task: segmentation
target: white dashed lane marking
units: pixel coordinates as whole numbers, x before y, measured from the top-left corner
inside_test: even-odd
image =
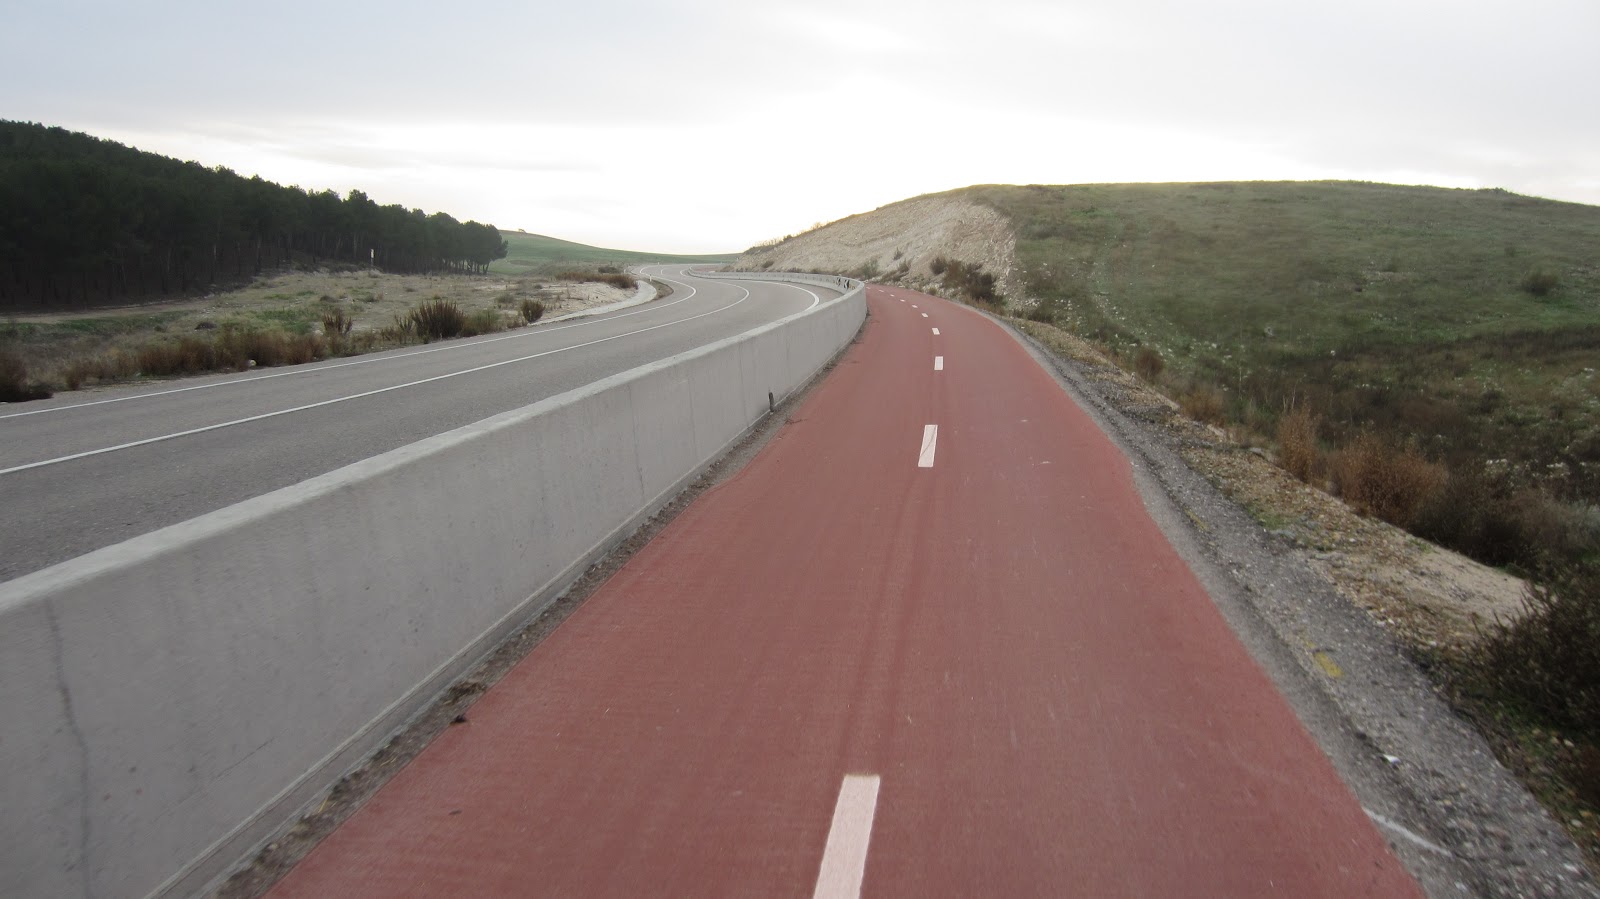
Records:
[[[933,468],[937,441],[937,424],[927,424],[925,428],[922,440],[919,458],[918,467],[923,468]]]
[[[934,371],[942,371],[944,368],[944,357],[942,356],[935,356],[934,361]]]
[[[845,775],[834,812],[814,892],[813,899],[859,899],[880,783],[878,775]]]

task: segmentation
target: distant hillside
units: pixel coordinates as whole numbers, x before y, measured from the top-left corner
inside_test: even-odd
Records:
[[[868,213],[850,216],[804,233],[753,247],[740,256],[734,267],[745,270],[828,271],[867,279],[930,278],[935,259],[957,258],[971,265],[983,267],[998,280],[1004,293],[1015,294],[1021,285],[1015,278],[1015,238],[1007,216],[993,207],[975,202],[960,192],[924,196],[890,204]]]
[[[1336,455],[1363,434],[1374,434],[1396,452],[1409,449],[1450,474],[1437,491],[1399,516],[1404,524],[1491,562],[1527,561],[1560,534],[1592,547],[1600,536],[1600,236],[1600,207],[1530,198],[1496,190],[1455,190],[1347,182],[974,187],[905,201],[745,253],[740,267],[762,267],[768,259],[831,258],[834,267],[958,294],[935,261],[981,262],[998,277],[1010,310],[1102,342],[1131,367],[1140,354],[1168,391],[1269,442],[1288,407],[1310,410],[1329,467],[1311,476],[1337,482]],[[1014,242],[1008,259],[993,258],[998,240],[925,240],[931,227],[903,211],[928,202],[1000,213]]]
[[[706,255],[702,256],[659,254],[644,252],[601,248],[520,231],[501,230],[500,234],[509,248],[506,256],[490,265],[490,272],[511,275],[532,274],[553,274],[555,269],[577,265],[631,265],[649,263],[707,263],[724,264],[734,260],[737,254]]]
[[[203,290],[293,262],[371,265],[393,272],[482,271],[507,251],[495,227],[395,205],[380,206],[358,190],[343,198],[331,191],[316,193],[164,157],[84,134],[34,124],[0,121],[0,308],[13,310],[79,308]]]

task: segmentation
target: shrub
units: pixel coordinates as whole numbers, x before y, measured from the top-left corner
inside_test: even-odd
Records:
[[[167,376],[211,371],[218,368],[216,351],[211,341],[202,337],[185,336],[173,341],[153,342],[140,347],[136,354],[139,371],[148,376]]]
[[[964,295],[971,301],[977,303],[996,303],[998,299],[995,287],[995,279],[993,275],[982,271],[982,263],[967,264],[957,260],[945,260],[940,256],[936,261],[943,261],[943,283],[949,288]]]
[[[1036,305],[1024,314],[1028,320],[1055,325],[1059,315],[1064,311],[1062,303],[1059,299],[1052,297],[1039,300]]]
[[[943,255],[937,255],[930,263],[930,270],[934,276],[938,276],[943,275],[949,267],[949,261]]]
[[[140,373],[139,360],[136,355],[117,350],[90,356],[82,356],[72,359],[60,368],[60,376],[69,390],[76,390],[89,381],[108,381],[133,377]]]
[[[1141,347],[1134,359],[1135,372],[1146,381],[1154,382],[1165,369],[1165,361],[1158,351],[1150,347]]]
[[[253,364],[263,367],[304,364],[325,356],[328,346],[319,334],[295,334],[276,329],[258,329],[226,328],[217,336],[213,349],[213,369],[230,368],[242,371]]]
[[[1310,483],[1317,474],[1321,464],[1321,453],[1317,443],[1318,421],[1303,404],[1292,409],[1280,417],[1277,428],[1280,462],[1285,470],[1300,480]]]
[[[1189,417],[1200,422],[1217,425],[1225,424],[1225,414],[1226,404],[1224,395],[1215,388],[1207,386],[1199,386],[1185,393],[1180,402],[1180,406]]]
[[[322,313],[321,318],[325,335],[342,337],[349,334],[353,327],[353,320],[342,308]]]
[[[1533,296],[1546,296],[1555,290],[1559,283],[1558,275],[1540,270],[1535,270],[1526,276],[1521,285],[1522,289]]]
[[[473,336],[498,332],[504,329],[504,320],[497,308],[491,307],[486,307],[474,311],[467,318],[466,323],[462,331],[462,336]]]
[[[1600,567],[1592,564],[1558,570],[1532,584],[1523,598],[1523,614],[1510,621],[1498,621],[1476,648],[1476,668],[1496,691],[1513,698],[1549,721],[1600,735]]]
[[[1449,547],[1489,565],[1505,565],[1527,558],[1526,546],[1512,511],[1509,497],[1480,474],[1469,469],[1459,468],[1450,472],[1444,487],[1420,508],[1412,529],[1418,536]]]
[[[532,299],[522,299],[519,309],[520,315],[525,325],[530,325],[538,321],[546,311],[543,303]]]
[[[38,386],[30,383],[26,364],[20,356],[10,349],[0,348],[0,402],[17,402],[50,397],[50,393]]]
[[[394,345],[405,345],[414,341],[417,337],[416,323],[413,317],[409,315],[394,315],[390,324],[378,332],[379,339],[386,343]]]
[[[1403,528],[1412,525],[1425,505],[1447,484],[1448,472],[1444,467],[1429,461],[1413,448],[1396,449],[1369,432],[1364,432],[1335,456],[1333,467],[1334,487],[1338,494],[1359,511],[1382,519]]]
[[[604,283],[617,288],[627,290],[633,290],[637,288],[637,279],[632,275],[618,272],[606,273],[603,266],[600,272],[588,272],[575,270],[562,272],[556,276],[561,280],[583,282],[591,282]]]
[[[1579,748],[1568,772],[1568,778],[1583,801],[1592,806],[1600,806],[1600,747],[1590,745]]]
[[[436,296],[410,311],[408,319],[411,324],[411,331],[424,340],[458,338],[466,326],[466,316],[455,302]]]

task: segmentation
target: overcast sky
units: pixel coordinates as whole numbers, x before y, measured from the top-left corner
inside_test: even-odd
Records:
[[[728,251],[921,193],[976,184],[1341,178],[1508,190],[1600,205],[1600,0],[1207,0],[967,0],[777,0],[567,0],[563,2],[303,2],[0,0],[0,118],[65,126],[149,150],[312,189],[363,190],[375,199],[604,246],[674,252]]]

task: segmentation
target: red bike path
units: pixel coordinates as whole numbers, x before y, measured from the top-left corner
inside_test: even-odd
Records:
[[[866,333],[743,472],[699,498],[473,707],[275,887],[274,897],[379,896],[1421,896],[1353,796],[1144,509],[1128,461],[1011,336],[972,310],[921,294],[872,287]]]

